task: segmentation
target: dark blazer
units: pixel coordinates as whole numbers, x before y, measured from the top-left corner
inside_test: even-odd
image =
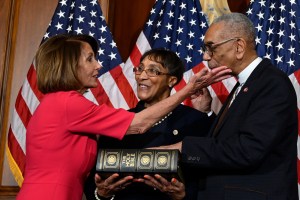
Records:
[[[204,175],[200,186],[198,199],[207,200],[298,200],[297,181],[297,103],[295,91],[288,77],[282,72],[271,64],[269,60],[263,59],[250,76],[229,109],[220,128],[215,135],[211,135],[218,119],[214,122],[209,138],[200,138],[188,137],[183,140],[182,152],[183,154],[183,161],[190,165],[198,167],[198,171]],[[217,118],[219,117],[227,103],[226,101]]]
[[[172,112],[163,122],[153,127],[143,134],[137,135],[126,135],[121,141],[111,138],[101,136],[99,140],[99,148],[116,148],[139,149],[164,145],[168,145],[182,141],[185,136],[193,136],[197,137],[204,136],[208,136],[208,132],[216,116],[215,115],[208,117],[206,113],[200,112],[190,107],[182,105],[178,105]],[[115,195],[115,200],[148,200],[146,199],[165,200],[170,198],[158,190],[156,190],[142,183],[133,183],[129,186]],[[187,195],[186,199],[195,200],[197,193],[197,188],[199,177],[197,177],[197,171],[194,171],[187,166],[182,166],[183,173],[186,184]],[[92,174],[88,179],[85,186],[85,193],[87,197],[87,200],[91,200],[95,199],[94,196],[95,185],[94,180],[94,174]],[[144,109],[144,102],[140,101],[135,108],[129,110],[132,112],[139,112]]]

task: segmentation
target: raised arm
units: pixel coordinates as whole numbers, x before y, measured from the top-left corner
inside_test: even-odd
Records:
[[[189,81],[184,88],[169,97],[146,109],[138,113],[136,113],[134,118],[126,134],[130,134],[143,133],[153,126],[154,123],[158,121],[170,112],[186,98],[193,95],[197,94],[201,90],[211,84],[230,77],[231,70],[224,66],[220,66],[222,67],[215,68],[211,70],[205,68],[191,77]]]

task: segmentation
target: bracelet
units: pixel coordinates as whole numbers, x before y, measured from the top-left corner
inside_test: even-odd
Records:
[[[98,189],[97,186],[94,192],[94,195],[96,199],[97,200],[102,200],[99,198],[98,191],[97,193]],[[116,195],[112,195],[112,198],[111,196],[110,200],[114,200],[115,196]]]

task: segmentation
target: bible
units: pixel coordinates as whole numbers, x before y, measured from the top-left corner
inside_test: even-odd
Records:
[[[172,177],[182,180],[180,164],[179,163],[180,157],[180,153],[178,150],[148,149],[99,149],[98,152],[96,167],[96,172],[102,177],[106,178],[114,173],[119,173],[121,178],[122,177],[130,175],[136,178],[142,177],[146,174],[150,175],[159,174],[165,178],[170,181]]]

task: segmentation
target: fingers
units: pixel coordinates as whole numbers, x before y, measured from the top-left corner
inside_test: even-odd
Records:
[[[197,90],[201,90],[201,89],[210,85],[213,83],[217,82],[230,77],[232,76],[232,70],[225,66],[219,66],[221,67],[214,68],[209,71],[207,68],[204,68],[197,73],[190,79],[190,83],[193,84],[194,90],[192,93],[194,94]]]
[[[171,183],[160,175],[159,174],[155,174],[154,176],[156,179],[157,180],[162,184],[165,186],[169,186]]]
[[[106,185],[108,183],[114,183],[117,179],[119,176],[120,175],[116,173],[110,176],[106,179],[103,179],[99,174],[95,174],[95,181],[96,185],[103,185],[105,181]]]
[[[116,192],[124,189],[132,182],[133,178],[132,176],[127,176],[123,178],[119,179],[119,174],[116,173],[110,176],[106,179],[101,178],[101,176],[99,175],[95,175],[95,182],[98,189],[98,193],[105,197],[108,196],[114,195]]]
[[[159,174],[155,174],[154,176],[146,175],[144,177],[144,183],[154,188],[154,189],[158,189],[162,192],[166,193],[181,192],[184,190],[184,185],[176,179],[174,177],[170,182]]]
[[[203,87],[202,91],[201,89],[202,95],[207,96],[211,95],[210,94],[206,86],[204,89]]]
[[[119,185],[117,186],[123,189],[132,183],[133,179],[133,176],[127,176],[121,179],[115,184]]]
[[[108,182],[111,186],[113,188],[118,190],[125,189],[125,187],[131,184],[133,179],[133,176],[127,176],[125,177],[120,179],[116,181],[114,180],[116,182]]]
[[[221,74],[232,73],[232,70],[230,69],[226,66],[218,66],[220,67],[216,67],[212,69],[211,70],[210,72],[214,75]]]
[[[185,189],[184,184],[176,179],[177,178],[172,178],[171,183],[172,186],[174,186],[174,189],[177,191],[181,191]]]
[[[173,190],[172,190],[169,192],[168,193],[169,196],[171,196],[171,198],[175,200],[176,199],[182,199],[184,198],[186,194],[185,191],[185,187],[183,183],[174,178],[171,181],[171,185],[174,186]]]
[[[95,182],[96,184],[101,182],[102,180],[100,175],[96,173],[94,178],[95,180]]]
[[[231,77],[232,77],[232,70],[228,68],[225,66],[220,66],[222,67],[218,67],[211,70],[213,74],[215,77],[214,83],[228,78]]]
[[[147,185],[154,188],[155,189],[159,189],[160,189],[160,191],[163,186],[160,182],[153,177],[149,175],[144,175],[144,177],[143,182]]]

